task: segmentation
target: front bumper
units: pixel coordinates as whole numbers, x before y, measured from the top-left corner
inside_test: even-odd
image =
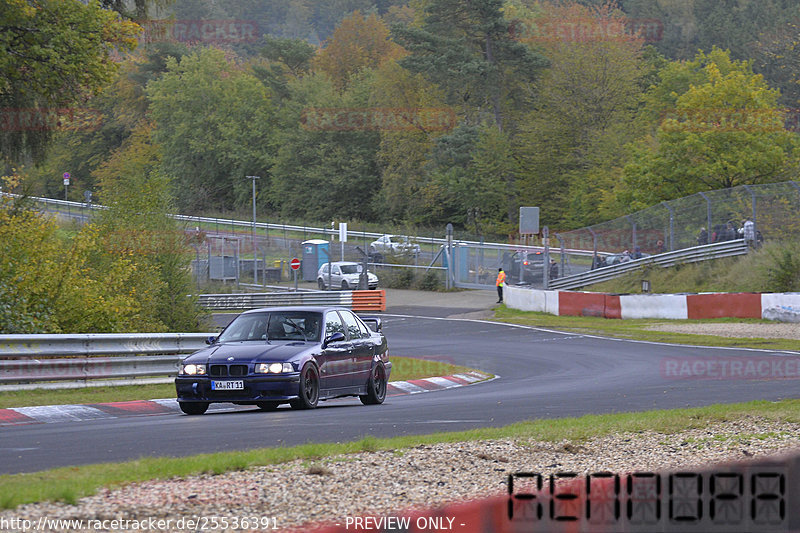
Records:
[[[300,372],[277,375],[250,376],[239,378],[213,378],[206,376],[177,376],[175,382],[178,402],[251,402],[287,400],[297,398],[299,389]],[[211,385],[212,378],[216,381],[244,381],[244,390],[212,390]]]

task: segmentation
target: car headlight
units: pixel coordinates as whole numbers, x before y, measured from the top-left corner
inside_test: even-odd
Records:
[[[186,375],[206,375],[206,364],[182,364],[180,373]]]
[[[289,373],[295,371],[291,363],[260,363],[256,365],[255,372],[264,374],[271,373],[277,374],[284,373]]]

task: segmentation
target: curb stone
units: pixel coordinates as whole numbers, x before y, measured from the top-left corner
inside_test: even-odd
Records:
[[[0,427],[4,426],[83,421],[181,413],[177,402],[174,398],[74,405],[58,405],[23,407],[0,409]],[[497,377],[473,371],[453,375],[418,379],[405,381],[389,382],[387,388],[387,396],[391,397],[429,392],[465,386],[495,378]],[[225,412],[252,408],[252,406],[238,406],[226,404],[211,404],[208,412]]]

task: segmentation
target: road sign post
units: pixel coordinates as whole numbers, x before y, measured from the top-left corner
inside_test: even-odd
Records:
[[[301,262],[299,258],[292,258],[290,262],[290,266],[293,271],[294,279],[294,287],[295,293],[298,289],[298,271],[301,265]]]
[[[63,175],[63,183],[65,190],[65,201],[69,200],[68,199],[68,187],[70,184],[70,177],[71,177],[69,172],[65,172]]]
[[[344,261],[344,244],[347,240],[348,233],[347,232],[347,223],[341,222],[339,225],[339,237],[341,245],[341,260]]]

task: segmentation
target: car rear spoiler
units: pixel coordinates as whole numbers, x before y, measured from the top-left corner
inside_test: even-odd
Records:
[[[372,330],[377,332],[381,332],[382,328],[382,322],[381,318],[377,317],[369,317],[359,316]]]

